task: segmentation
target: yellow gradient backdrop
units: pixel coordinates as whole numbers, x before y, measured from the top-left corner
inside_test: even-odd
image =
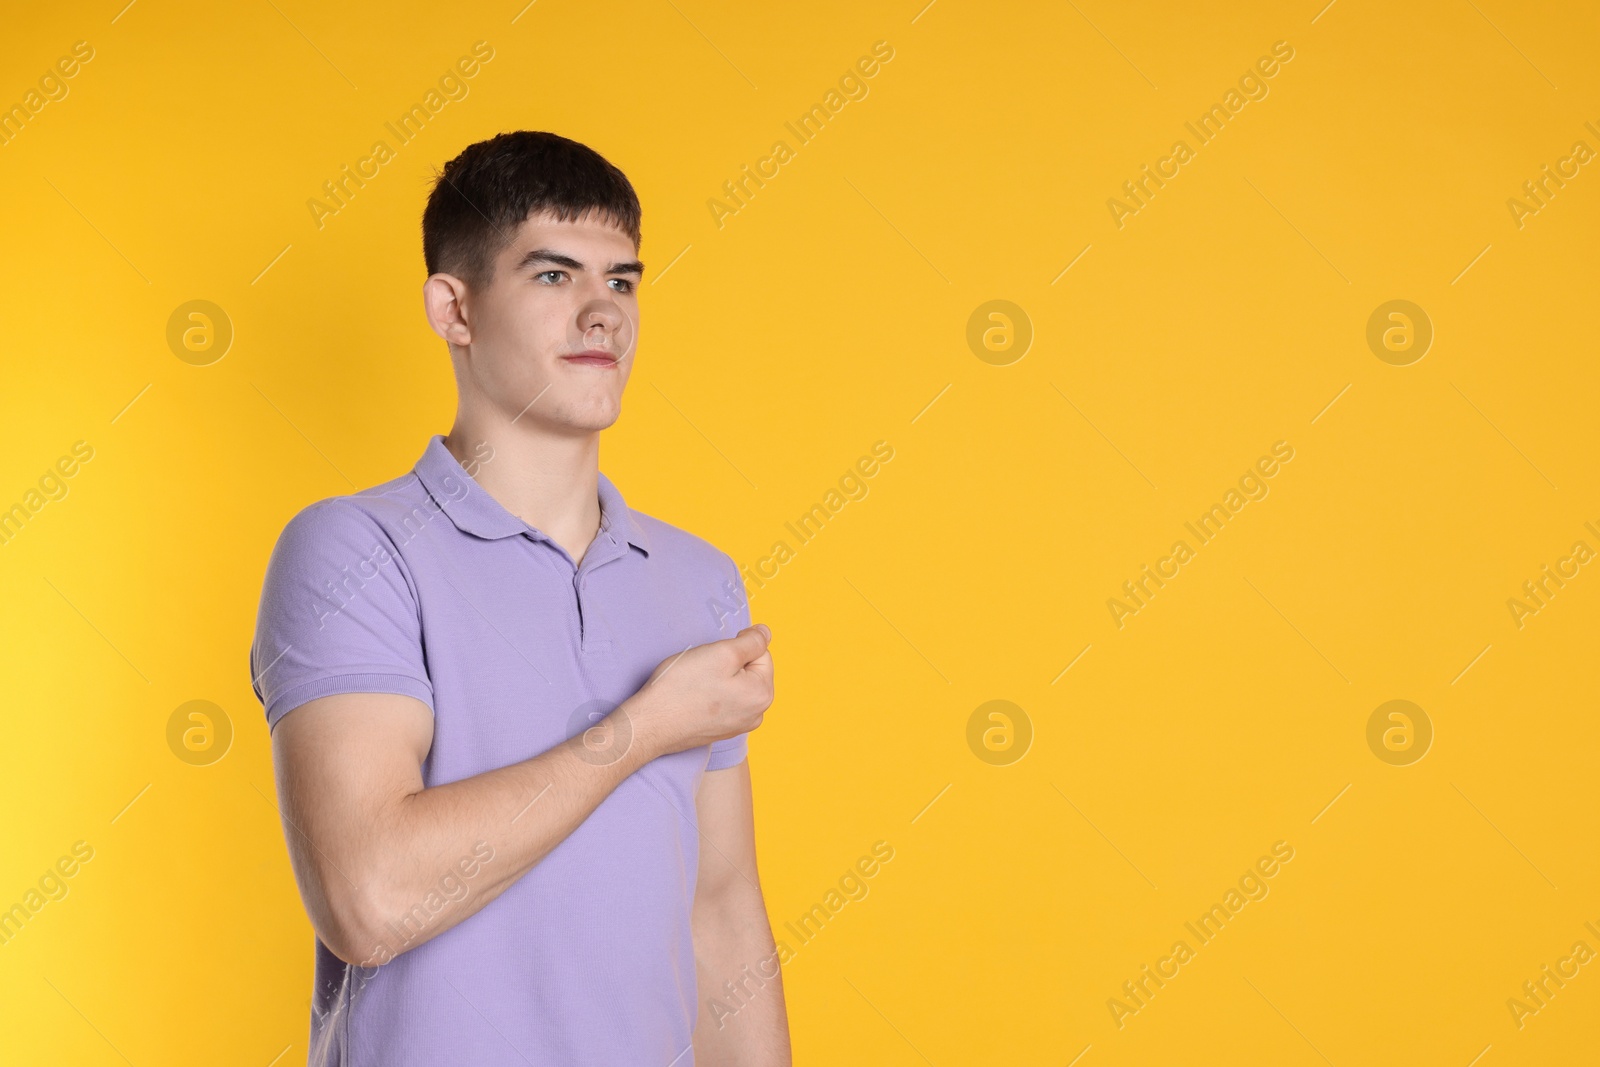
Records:
[[[1590,5],[1302,3],[823,3],[783,10],[702,0],[321,5],[292,0],[226,5],[109,0],[7,15],[0,105],[16,104],[0,148],[5,413],[0,432],[0,556],[5,724],[0,770],[0,909],[18,906],[0,949],[0,1027],[7,1063],[285,1065],[304,1061],[313,948],[275,811],[268,736],[246,664],[263,569],[282,524],[308,502],[401,475],[454,414],[447,354],[421,314],[420,215],[432,171],[469,143],[517,127],[554,130],[593,145],[630,175],[644,202],[643,342],[621,420],[604,438],[602,465],[636,507],[709,538],[750,569],[754,616],[772,625],[780,695],[751,746],[765,887],[784,967],[799,1064],[1560,1064],[1592,1061],[1600,1030],[1600,873],[1596,842],[1600,510],[1593,319],[1600,198],[1600,18]],[[895,855],[806,942],[787,930],[881,840]],[[234,334],[223,358],[168,343],[173,312],[194,299],[215,304]],[[174,711],[197,699],[222,709],[207,764],[168,737]],[[894,455],[858,484],[844,477],[880,441]],[[370,177],[335,203],[322,186],[365,164]],[[428,120],[405,144],[388,128],[416,103]],[[788,527],[816,504],[829,518],[804,544]],[[1205,543],[1187,527],[1217,504],[1227,524]],[[487,60],[427,100],[476,42]],[[1207,942],[1188,929],[1216,903],[1227,921]],[[804,142],[790,127],[816,105],[827,121]],[[1190,130],[1216,104],[1222,129]]]

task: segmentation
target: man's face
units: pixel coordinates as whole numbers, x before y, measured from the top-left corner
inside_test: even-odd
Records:
[[[506,419],[577,434],[596,432],[616,422],[638,337],[639,317],[637,290],[643,268],[628,234],[595,216],[563,223],[541,213],[521,222],[513,240],[497,255],[489,288],[466,294],[464,313],[471,335],[462,388],[474,392],[480,405],[498,410]]]

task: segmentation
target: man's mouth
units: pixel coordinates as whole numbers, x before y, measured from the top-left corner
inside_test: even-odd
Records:
[[[591,349],[578,353],[561,357],[564,361],[599,367],[610,367],[616,364],[617,358],[614,354],[604,351]]]

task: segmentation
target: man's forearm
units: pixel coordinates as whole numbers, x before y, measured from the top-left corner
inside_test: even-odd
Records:
[[[646,740],[631,735],[612,752],[585,747],[582,734],[533,758],[464,779],[397,797],[376,815],[363,843],[344,843],[359,859],[352,874],[361,885],[361,903],[342,909],[355,916],[344,923],[338,953],[364,965],[381,964],[462,922],[490,903],[570,835],[622,781],[658,754]],[[618,728],[630,705],[625,704],[593,729]],[[351,890],[342,872],[326,872],[328,889]]]
[[[425,787],[422,769],[432,745],[434,724],[431,710],[412,697],[360,692],[319,697],[279,723],[272,737],[279,795],[296,878],[314,927],[326,947],[350,964],[376,965],[445,931],[479,911],[566,839],[623,780],[655,757],[709,744],[756,728],[773,695],[768,630],[749,626],[733,637],[687,649],[660,663],[642,687],[588,731],[530,759],[440,786]]]
[[[696,901],[692,922],[700,1005],[693,1040],[696,1063],[704,1067],[789,1067],[792,1060],[779,956],[759,889],[746,887],[717,900]]]

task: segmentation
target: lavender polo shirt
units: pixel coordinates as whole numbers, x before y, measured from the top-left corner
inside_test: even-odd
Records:
[[[478,485],[435,434],[410,474],[375,487],[311,504],[292,518],[277,542],[266,573],[250,667],[270,727],[308,700],[343,692],[384,692],[413,696],[433,710],[435,737],[421,772],[429,788],[537,756],[584,729],[640,688],[658,663],[692,645],[728,638],[750,623],[739,570],[730,557],[698,537],[628,508],[609,478],[598,476],[601,528],[577,567],[563,547],[509,512]],[[317,941],[309,1063],[315,1067],[437,1067],[442,1064],[692,1067],[690,1044],[698,1006],[690,922],[699,848],[694,798],[703,771],[733,766],[746,756],[746,734],[658,758],[628,776],[570,836],[490,904],[455,927],[375,968],[348,966]],[[486,843],[459,857],[440,857],[436,889],[393,924],[402,939],[414,936],[470,890],[472,878],[500,861]]]

